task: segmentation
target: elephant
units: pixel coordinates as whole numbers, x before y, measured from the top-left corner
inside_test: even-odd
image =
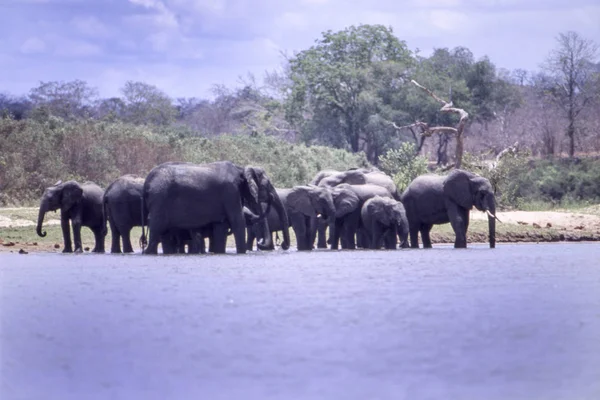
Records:
[[[342,172],[333,170],[325,170],[318,173],[311,182],[319,186],[334,187],[343,183],[355,185],[368,184],[377,185],[386,188],[396,200],[400,199],[396,186],[392,178],[374,167],[370,169],[360,168],[350,169]],[[326,231],[327,226],[323,220],[320,220],[317,226],[318,233],[317,238],[317,248],[327,248]]]
[[[111,232],[111,253],[121,253],[121,238],[123,243],[123,253],[131,253],[134,251],[130,239],[130,233],[133,226],[141,226],[143,218],[148,218],[142,215],[141,201],[143,190],[144,178],[134,175],[124,175],[112,182],[108,187],[104,193],[103,200],[103,212],[104,226],[106,226],[107,219]]]
[[[455,169],[448,176],[428,175],[423,175],[416,178],[412,181],[402,195],[402,201],[406,210],[409,224],[410,244],[412,248],[419,248],[418,235],[420,231],[424,248],[431,248],[430,230],[434,224],[442,224],[450,222],[455,233],[454,248],[467,248],[467,242],[466,235],[469,223],[470,210],[474,206],[481,211],[487,212],[488,216],[489,240],[490,249],[495,247],[495,234],[496,208],[494,191],[488,179],[464,170]]]
[[[246,253],[245,233],[244,204],[266,224],[265,212],[261,206],[261,202],[267,203],[267,209],[272,204],[279,213],[284,225],[282,248],[289,249],[289,224],[285,210],[263,168],[249,166],[242,168],[228,161],[221,161],[202,165],[179,162],[168,162],[155,167],[145,179],[142,200],[142,209],[147,207],[150,236],[145,254],[156,254],[160,236],[174,229],[195,230],[208,226],[213,227],[210,234],[212,251],[216,253],[225,253],[227,233],[230,229],[235,239],[237,253]]]
[[[41,198],[36,232],[41,237],[46,237],[46,232],[41,230],[46,212],[61,209],[61,227],[63,235],[64,246],[63,253],[82,252],[81,227],[85,226],[91,229],[95,238],[95,245],[92,251],[98,253],[104,253],[104,234],[106,227],[103,217],[102,206],[103,189],[92,182],[86,182],[80,185],[77,181],[72,180],[65,182],[59,181],[54,185],[45,189]],[[74,250],[71,240],[69,221],[71,221],[74,243]]]
[[[296,235],[297,247],[298,251],[309,251],[313,249],[314,235],[316,231],[316,222],[320,218],[334,222],[337,213],[346,213],[346,207],[355,207],[352,199],[353,193],[336,188],[320,187],[313,185],[300,185],[292,188],[280,189],[277,190],[283,204],[285,204],[288,214],[290,223]],[[275,227],[281,222],[269,219],[269,227],[272,222]]]
[[[344,190],[353,192],[357,200],[354,202],[352,207],[346,207],[343,213],[339,211],[336,216],[331,234],[331,249],[338,249],[340,241],[344,249],[356,249],[356,234],[361,232],[361,210],[365,202],[371,198],[377,196],[389,198],[393,198],[393,195],[385,188],[381,186],[372,184],[352,185],[344,183],[333,188],[336,190]],[[366,247],[359,235],[359,247]]]
[[[371,249],[380,249],[383,244],[386,249],[397,249],[397,243],[396,236],[400,237],[401,242],[399,247],[404,248],[408,247],[408,233],[409,235],[408,222],[404,207],[401,202],[394,199],[379,196],[375,196],[367,200],[363,205],[361,209],[361,224],[367,244],[367,247]]]
[[[275,248],[271,233],[283,230],[283,224],[277,211],[273,207],[266,214],[269,229],[269,233],[263,230],[264,224],[256,223],[260,221],[256,217],[247,207],[244,207],[244,216],[246,221],[247,231],[247,238],[246,247],[248,250],[252,250],[256,239],[262,240],[264,244],[261,250],[274,250]],[[287,207],[287,195],[291,189],[276,189],[277,194],[285,210],[289,221],[289,211]]]

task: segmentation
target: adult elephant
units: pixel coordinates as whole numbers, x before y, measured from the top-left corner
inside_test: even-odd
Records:
[[[331,234],[331,249],[338,249],[340,241],[344,249],[356,249],[356,235],[361,227],[361,210],[366,201],[376,196],[389,198],[393,198],[392,194],[384,187],[372,184],[366,184],[352,185],[345,183],[335,187],[336,190],[344,190],[353,192],[357,200],[353,203],[353,207],[347,207],[344,213],[338,212],[336,216]],[[366,245],[359,240],[359,247],[365,247]]]
[[[320,172],[313,178],[312,182],[323,187],[334,187],[344,183],[354,185],[371,184],[383,187],[398,201],[400,197],[397,192],[397,188],[392,178],[375,168],[368,169],[362,168],[354,168],[345,171],[325,170]],[[327,243],[326,234],[327,224],[321,219],[317,225],[317,248],[327,248]],[[330,233],[332,227],[330,225]]]
[[[289,230],[284,208],[277,196],[274,188],[264,170],[258,167],[240,167],[228,161],[200,164],[170,162],[159,165],[150,172],[145,181],[143,195],[143,207],[147,207],[150,235],[148,246],[145,252],[149,254],[156,254],[160,236],[174,229],[195,230],[207,226],[212,226],[211,245],[214,253],[225,253],[227,235],[229,228],[235,237],[237,253],[246,253],[243,207],[245,205],[255,214],[264,219],[265,213],[261,206],[261,202],[266,203],[268,207],[272,206],[281,213],[285,224],[283,231],[284,241],[283,247],[289,247]]]
[[[420,231],[424,248],[431,248],[430,230],[434,224],[442,224],[450,222],[455,233],[454,248],[467,248],[467,242],[466,235],[469,223],[470,210],[474,205],[478,210],[487,212],[488,216],[489,240],[490,248],[495,248],[495,215],[496,209],[494,191],[488,179],[467,171],[457,169],[452,171],[448,176],[426,175],[415,178],[403,193],[402,200],[407,213],[410,235],[410,243],[412,248],[419,248],[418,235]]]
[[[312,250],[316,228],[315,224],[319,218],[333,222],[339,213],[346,213],[348,208],[354,208],[357,201],[356,196],[351,192],[344,190],[335,188],[321,187],[313,185],[302,185],[287,189],[279,189],[278,192],[282,201],[286,206],[291,226],[293,227],[296,237],[298,251],[305,251]]]
[[[379,196],[375,196],[367,200],[363,205],[361,209],[361,224],[366,242],[365,247],[372,249],[379,249],[383,246],[387,249],[397,249],[397,243],[396,236],[400,237],[401,242],[400,247],[404,248],[408,247],[408,233],[409,235],[408,222],[405,210],[401,202],[394,199]]]
[[[103,200],[103,218],[105,227],[107,222],[110,227],[111,233],[111,253],[121,253],[121,240],[123,241],[123,253],[130,253],[134,251],[131,243],[130,236],[131,229],[135,226],[141,226],[143,221],[142,213],[141,200],[143,192],[144,178],[134,175],[129,174],[120,177],[111,183],[104,193]]]
[[[46,188],[41,198],[36,232],[41,237],[46,237],[46,232],[41,230],[46,212],[60,210],[61,227],[63,235],[64,246],[63,253],[82,252],[81,231],[82,226],[90,228],[94,234],[95,245],[92,251],[98,253],[104,253],[104,238],[105,226],[102,211],[102,205],[103,189],[92,182],[79,183],[73,180],[65,182],[59,181],[53,186]],[[70,222],[73,230],[74,248],[71,241],[70,228]]]

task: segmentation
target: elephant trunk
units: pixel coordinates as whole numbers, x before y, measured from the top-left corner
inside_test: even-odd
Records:
[[[263,250],[273,250],[272,235],[271,237],[270,227],[268,223],[268,214],[271,208],[272,199],[271,196],[264,210],[261,204],[260,210],[261,210],[257,223],[260,224],[259,231],[263,232],[262,233],[262,238],[257,241],[257,245],[258,249]]]
[[[47,235],[46,231],[42,231],[43,220],[44,220],[45,215],[49,208],[47,199],[42,199],[40,206],[38,217],[38,220],[36,230],[37,234],[41,237],[45,237]]]
[[[281,244],[281,249],[285,250],[289,249],[290,245],[289,226],[289,221],[287,213],[285,208],[279,196],[275,192],[273,196],[273,204],[280,220],[282,229],[283,236],[283,240]]]
[[[490,248],[495,248],[495,240],[496,216],[495,218],[496,213],[494,199],[492,198],[487,208],[488,214],[489,239]]]

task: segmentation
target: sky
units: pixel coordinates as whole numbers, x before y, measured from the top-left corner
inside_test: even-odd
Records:
[[[80,79],[97,88],[102,97],[117,96],[127,80],[142,81],[156,86],[173,97],[212,97],[211,89],[216,83],[231,87],[240,86],[240,78],[252,72],[260,83],[265,72],[281,69],[285,56],[308,48],[327,30],[339,31],[351,25],[380,24],[391,27],[398,38],[405,41],[409,49],[427,57],[435,48],[468,47],[477,59],[487,55],[498,68],[536,70],[555,46],[557,34],[572,30],[600,45],[600,2],[595,0],[270,0],[0,0],[0,92],[23,96],[42,81],[67,81]]]

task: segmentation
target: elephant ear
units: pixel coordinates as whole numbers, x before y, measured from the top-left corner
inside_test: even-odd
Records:
[[[244,168],[244,177],[248,186],[249,191],[251,195],[255,200],[258,205],[259,201],[259,194],[257,180],[254,168],[248,166]]]
[[[463,208],[469,210],[473,207],[473,195],[470,182],[471,178],[471,174],[466,171],[458,170],[453,170],[446,178],[443,182],[443,190],[445,195]]]
[[[311,192],[316,191],[315,187],[305,186],[295,186],[289,194],[287,198],[287,205],[291,211],[300,213],[307,216],[316,216],[316,213],[311,197],[317,195]]]
[[[83,190],[77,182],[73,181],[70,181],[62,184],[61,195],[61,209],[66,211],[70,209],[80,202],[83,196]]]
[[[333,197],[336,210],[336,217],[340,218],[354,211],[358,207],[360,202],[358,196],[352,190],[342,187],[335,187],[333,193]]]

